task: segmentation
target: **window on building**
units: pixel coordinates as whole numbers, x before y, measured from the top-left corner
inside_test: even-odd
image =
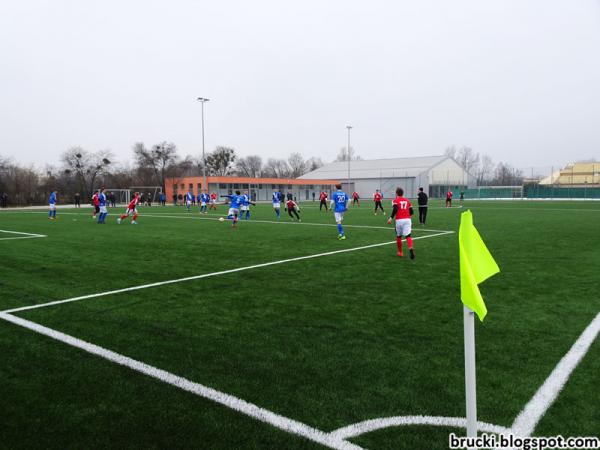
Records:
[[[197,189],[198,193],[201,193],[201,189],[202,191],[201,186],[202,186],[201,183],[198,183],[197,185]]]
[[[223,183],[220,183],[219,185],[219,189],[227,189],[227,184]]]

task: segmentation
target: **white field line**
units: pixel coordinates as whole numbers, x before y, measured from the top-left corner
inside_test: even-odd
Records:
[[[0,230],[0,233],[3,233],[16,234],[20,236],[16,237],[10,237],[0,238],[0,240],[7,240],[24,239],[39,238],[43,238],[48,237],[45,235],[37,234],[21,232],[6,230]]]
[[[337,429],[331,432],[331,436],[341,440],[357,437],[363,434],[390,427],[397,426],[423,425],[445,427],[466,428],[466,418],[454,417],[414,415],[416,416],[399,416],[380,418],[368,420]],[[499,434],[511,434],[511,430],[508,428],[483,422],[478,422],[478,431]]]
[[[599,312],[582,333],[570,349],[560,361],[542,385],[518,415],[511,428],[514,434],[519,436],[526,437],[531,435],[540,420],[556,399],[568,380],[571,374],[586,354],[594,341],[600,332],[600,314]]]
[[[374,212],[373,204],[367,207],[357,207],[349,206],[348,209],[350,211],[354,210],[361,211],[361,210]],[[459,209],[464,207],[464,205],[454,206],[450,207],[440,206],[429,206],[428,204],[428,209],[445,209],[449,210],[454,209]],[[307,204],[301,203],[297,203],[303,208],[318,208],[318,205]],[[411,205],[415,208],[418,208],[419,204],[415,203]],[[392,199],[384,199],[390,201],[391,204]],[[416,203],[416,198],[415,201]]]
[[[0,318],[14,324],[28,329],[107,360],[201,397],[205,398],[282,430],[305,438],[334,449],[347,450],[358,450],[362,448],[298,421],[282,416],[236,397],[222,392],[128,357],[55,330],[9,314],[0,313]]]
[[[206,217],[206,215],[199,216],[193,213],[153,214],[140,213],[140,218],[148,217],[153,218],[189,219],[196,220],[205,220],[218,221],[218,218]],[[299,222],[280,220],[281,221],[273,220],[275,221],[251,219],[246,221],[240,219],[239,223],[260,223],[286,225],[307,226],[337,227],[337,224],[332,224],[305,222]],[[377,229],[381,229],[390,231],[394,231],[393,226],[379,226],[357,225],[353,225],[343,224],[344,228],[354,228]],[[435,233],[440,233],[448,231],[446,230],[442,230],[422,228],[415,226],[412,231],[421,231]],[[44,214],[44,212],[30,211],[12,211],[13,213],[32,214]],[[67,215],[86,216],[86,214],[76,213],[68,213],[64,212],[60,215]],[[227,217],[223,214],[207,214],[222,217]],[[5,212],[10,213],[11,211]]]
[[[105,296],[161,286],[229,274],[254,269],[293,262],[317,258],[326,256],[357,251],[372,248],[388,245],[396,243],[396,240],[380,243],[344,249],[280,260],[257,264],[220,271],[158,282],[92,294],[34,305],[27,306],[1,311],[3,313],[12,313],[51,306]],[[440,233],[417,237],[412,240],[425,239],[455,233],[452,231],[445,231]]]

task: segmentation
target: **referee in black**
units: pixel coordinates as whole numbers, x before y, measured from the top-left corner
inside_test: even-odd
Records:
[[[426,221],[428,205],[428,196],[424,192],[422,187],[419,188],[418,197],[419,220],[419,224],[425,225]]]

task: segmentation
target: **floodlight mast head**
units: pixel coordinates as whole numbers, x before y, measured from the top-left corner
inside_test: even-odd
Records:
[[[201,102],[201,121],[202,129],[201,127],[202,137],[202,148],[203,174],[202,191],[208,192],[207,180],[206,173],[206,160],[205,153],[204,130],[204,103],[209,101],[209,98],[199,97],[198,96],[197,101]]]
[[[350,130],[354,127],[350,125],[346,125],[347,131],[348,129],[347,144],[347,157],[348,167],[347,182],[347,186],[348,192],[350,189],[350,184],[351,180],[350,171],[350,159],[351,161],[350,152]]]

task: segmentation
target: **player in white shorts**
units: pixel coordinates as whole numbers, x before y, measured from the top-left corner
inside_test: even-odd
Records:
[[[189,190],[185,196],[185,200],[186,204],[187,212],[190,212],[190,209],[192,204],[193,194]]]
[[[413,214],[413,209],[410,200],[404,197],[404,192],[402,188],[398,187],[396,190],[396,197],[392,203],[392,213],[388,220],[389,225],[395,218],[395,224],[397,248],[398,248],[397,255],[403,257],[402,240],[403,236],[406,239],[411,259],[415,258],[413,247],[413,240],[411,236],[412,228],[412,222],[411,217]]]

